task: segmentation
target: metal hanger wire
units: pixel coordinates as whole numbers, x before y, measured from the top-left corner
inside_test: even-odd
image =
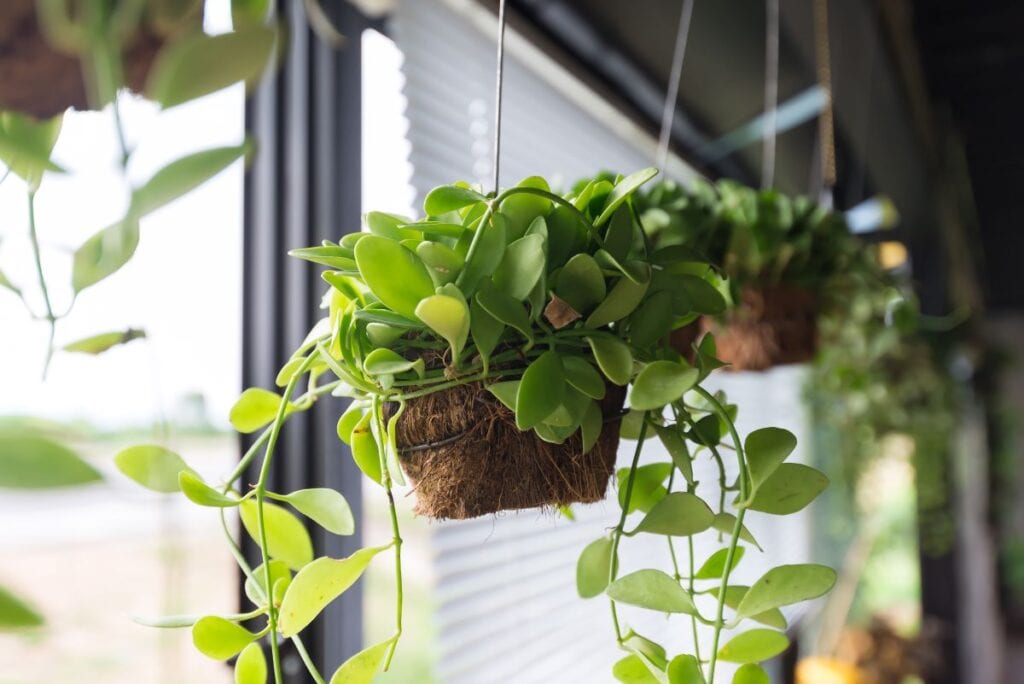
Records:
[[[774,185],[776,158],[778,106],[779,70],[779,0],[766,0],[765,95],[764,107],[765,111],[765,125],[763,143],[761,188],[767,190]]]
[[[660,170],[664,171],[668,158],[672,124],[674,120],[682,70],[694,4],[694,0],[683,0],[677,32],[668,89],[664,105],[656,157],[656,165]]]
[[[501,144],[502,105],[503,83],[504,40],[506,23],[505,6],[505,0],[499,0],[498,9],[497,50],[496,71],[495,116],[493,174],[493,186],[495,197],[499,191],[499,175]]]

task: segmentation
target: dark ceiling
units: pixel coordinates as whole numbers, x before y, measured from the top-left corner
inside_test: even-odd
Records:
[[[995,309],[1024,309],[1024,273],[1020,267],[1024,254],[1024,140],[1020,135],[1024,116],[1024,3],[1013,1],[914,0],[913,24],[928,86],[938,114],[957,133],[963,149],[971,184],[976,209],[982,256],[980,275],[988,307]]]

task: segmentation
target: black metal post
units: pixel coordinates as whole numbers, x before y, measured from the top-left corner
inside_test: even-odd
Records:
[[[315,266],[285,256],[288,249],[319,244],[325,237],[336,241],[343,233],[359,231],[361,208],[361,33],[372,24],[348,3],[328,3],[323,6],[346,41],[337,50],[318,39],[308,27],[301,0],[287,0],[279,4],[287,40],[280,65],[247,103],[247,131],[257,142],[258,154],[247,174],[245,186],[243,357],[242,385],[273,388],[276,373],[322,313],[318,308],[324,287]],[[334,487],[346,497],[360,520],[361,478],[344,444],[337,439],[335,424],[344,407],[343,401],[325,396],[309,413],[292,416],[282,432],[271,475],[271,488],[280,492],[318,486]],[[357,584],[342,596],[302,636],[319,668],[329,677],[341,662],[362,647],[362,596]],[[361,546],[361,533],[343,539],[311,526],[316,552],[334,557],[345,556]],[[287,681],[297,683],[309,680],[296,654],[286,647],[282,661]],[[258,562],[258,547],[243,536],[245,555]],[[256,482],[255,469],[246,474],[246,482]]]

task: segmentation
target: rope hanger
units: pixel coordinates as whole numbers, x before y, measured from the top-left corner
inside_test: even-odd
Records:
[[[668,159],[671,128],[674,120],[682,69],[694,5],[694,0],[684,0],[681,10],[674,50],[672,67],[670,73],[669,86],[663,108],[663,112],[655,162],[657,168],[664,172]]]

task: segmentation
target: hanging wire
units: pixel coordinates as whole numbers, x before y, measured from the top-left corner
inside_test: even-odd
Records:
[[[498,15],[497,53],[496,80],[495,109],[494,153],[493,168],[493,185],[495,197],[499,191],[499,176],[501,139],[503,76],[504,40],[506,22],[505,13],[505,0],[499,0]]]
[[[686,49],[693,8],[694,0],[683,0],[678,27],[669,82],[669,86],[664,105],[657,151],[656,156],[656,166],[664,172],[668,157],[672,125],[674,118],[681,77],[681,73]]]
[[[830,195],[836,180],[836,167],[833,110],[833,99],[828,11],[828,0],[815,0],[813,6],[816,61],[818,82],[826,94],[826,101],[819,118],[819,135],[822,193]]]
[[[774,184],[777,136],[777,122],[779,75],[779,0],[766,0],[766,36],[765,99],[765,126],[763,142],[762,167],[762,189],[770,189]]]

